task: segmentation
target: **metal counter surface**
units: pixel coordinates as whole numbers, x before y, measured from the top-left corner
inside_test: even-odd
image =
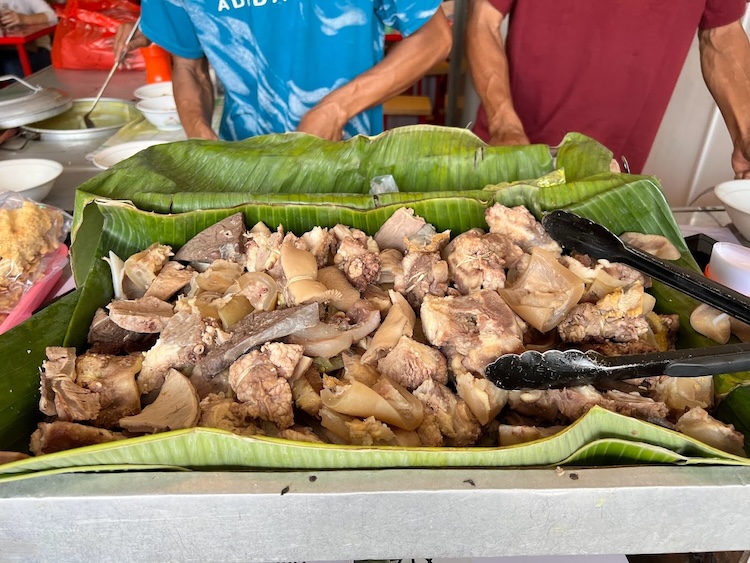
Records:
[[[0,558],[4,561],[304,561],[401,558],[474,557],[525,555],[640,553],[673,553],[744,550],[750,547],[750,467],[631,467],[627,468],[496,470],[480,469],[277,472],[140,473],[55,475],[0,484]]]
[[[102,171],[85,157],[102,145],[109,138],[105,136],[94,139],[79,141],[50,141],[32,140],[18,150],[5,150],[21,144],[16,140],[5,144],[0,152],[0,160],[20,158],[43,158],[60,162],[64,167],[64,171],[55,184],[51,193],[43,202],[69,211],[73,209],[76,187]],[[35,85],[58,88],[66,92],[74,99],[81,98],[94,97],[103,83],[108,71],[104,70],[62,70],[48,67],[30,76],[26,80]],[[118,71],[114,75],[104,94],[104,97],[134,100],[134,90],[145,83],[145,71]],[[20,92],[28,90],[18,84],[14,84],[8,88],[9,93],[16,89]]]

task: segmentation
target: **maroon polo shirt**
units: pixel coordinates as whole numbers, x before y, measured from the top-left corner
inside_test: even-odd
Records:
[[[747,0],[489,0],[500,12],[510,16],[506,47],[514,105],[531,142],[558,145],[567,132],[576,131],[592,136],[613,151],[616,157],[626,156],[635,174],[642,170],[696,31],[722,26],[740,20],[745,10]],[[474,131],[485,140],[489,139],[486,114],[480,106]]]

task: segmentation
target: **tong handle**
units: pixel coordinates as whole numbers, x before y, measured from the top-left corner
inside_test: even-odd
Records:
[[[662,261],[639,249],[623,242],[624,250],[616,259],[673,288],[686,293],[686,287],[690,286],[689,295],[745,323],[750,323],[750,299],[742,294],[693,271]]]

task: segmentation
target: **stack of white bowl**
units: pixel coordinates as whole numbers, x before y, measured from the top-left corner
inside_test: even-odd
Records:
[[[182,128],[173,95],[172,82],[159,82],[142,86],[135,90],[134,95],[140,100],[135,107],[144,115],[147,120],[157,128],[164,131],[174,131]]]

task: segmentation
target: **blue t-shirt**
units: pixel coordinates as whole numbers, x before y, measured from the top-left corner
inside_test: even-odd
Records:
[[[383,58],[385,25],[389,26],[407,36],[416,31],[430,19],[439,7],[439,0],[143,0],[141,29],[147,37],[177,56],[194,59],[206,56],[226,90],[225,105],[219,135],[221,139],[236,140],[268,133],[294,131],[302,116],[330,92],[371,68]],[[382,107],[375,107],[356,116],[344,128],[345,137],[361,134],[372,135],[382,131]]]

